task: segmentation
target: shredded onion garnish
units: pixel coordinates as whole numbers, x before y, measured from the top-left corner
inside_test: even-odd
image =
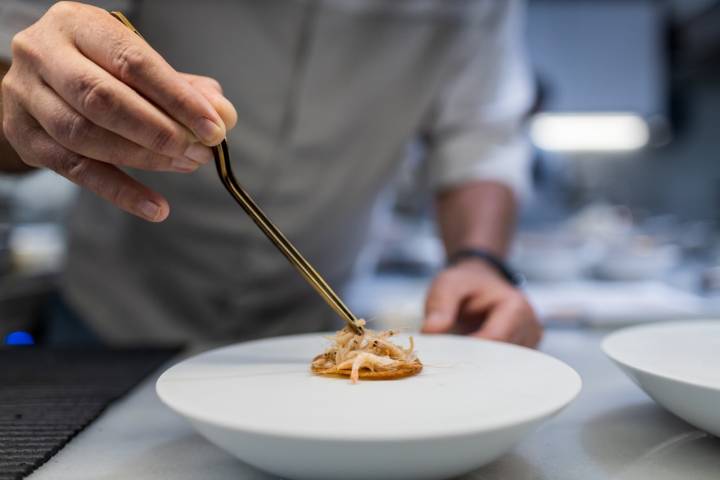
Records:
[[[325,352],[314,359],[311,366],[313,372],[324,375],[338,375],[349,376],[353,384],[358,382],[361,377],[390,379],[404,377],[418,373],[423,368],[414,350],[414,341],[412,335],[409,339],[409,348],[403,348],[391,342],[390,338],[398,332],[393,330],[377,331],[365,329],[362,335],[357,334],[346,326],[329,339],[334,342]],[[360,325],[365,326],[365,320],[359,320]]]

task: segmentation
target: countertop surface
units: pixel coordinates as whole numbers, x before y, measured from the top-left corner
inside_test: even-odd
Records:
[[[720,440],[698,430],[659,407],[618,370],[600,351],[600,342],[604,333],[592,330],[572,329],[549,329],[540,349],[570,364],[583,378],[583,391],[569,407],[546,423],[498,460],[462,478],[466,480],[511,479],[515,480],[572,479],[663,480],[668,479],[717,480],[720,476]],[[147,380],[126,398],[114,405],[29,478],[33,480],[104,480],[138,478],[147,479],[269,479],[274,478],[242,463],[196,434],[188,423],[161,404],[154,392],[155,377]]]

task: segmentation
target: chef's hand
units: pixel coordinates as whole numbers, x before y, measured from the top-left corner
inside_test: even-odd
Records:
[[[534,348],[539,342],[542,335],[542,329],[532,308],[522,293],[481,260],[467,259],[447,268],[436,277],[427,294],[423,331],[427,333],[457,332],[482,338],[509,342]]]
[[[25,163],[33,167],[46,167],[113,203],[124,210],[151,221],[163,221],[170,211],[165,198],[133,179],[120,168],[127,167],[157,171],[191,172],[212,159],[211,146],[219,143],[236,121],[236,113],[231,103],[223,96],[219,83],[209,78],[187,75],[176,71],[142,39],[102,9],[74,2],[58,2],[40,20],[13,38],[13,64],[2,83],[3,129],[7,139]]]

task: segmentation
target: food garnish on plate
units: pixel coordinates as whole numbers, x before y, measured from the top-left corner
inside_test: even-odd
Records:
[[[399,347],[389,339],[397,333],[393,330],[376,331],[368,329],[363,329],[363,335],[358,335],[346,326],[332,338],[333,344],[323,353],[315,357],[311,364],[311,371],[316,375],[349,377],[353,383],[357,383],[359,379],[392,380],[411,376],[420,373],[423,367],[414,350],[414,340],[410,335],[408,348]],[[365,326],[365,320],[359,320],[360,325]]]

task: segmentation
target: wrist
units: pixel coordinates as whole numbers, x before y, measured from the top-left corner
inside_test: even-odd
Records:
[[[469,264],[484,271],[500,277],[512,286],[520,286],[523,282],[522,277],[518,274],[507,264],[503,258],[486,249],[480,248],[462,248],[457,250],[448,256],[447,265],[450,267]]]

